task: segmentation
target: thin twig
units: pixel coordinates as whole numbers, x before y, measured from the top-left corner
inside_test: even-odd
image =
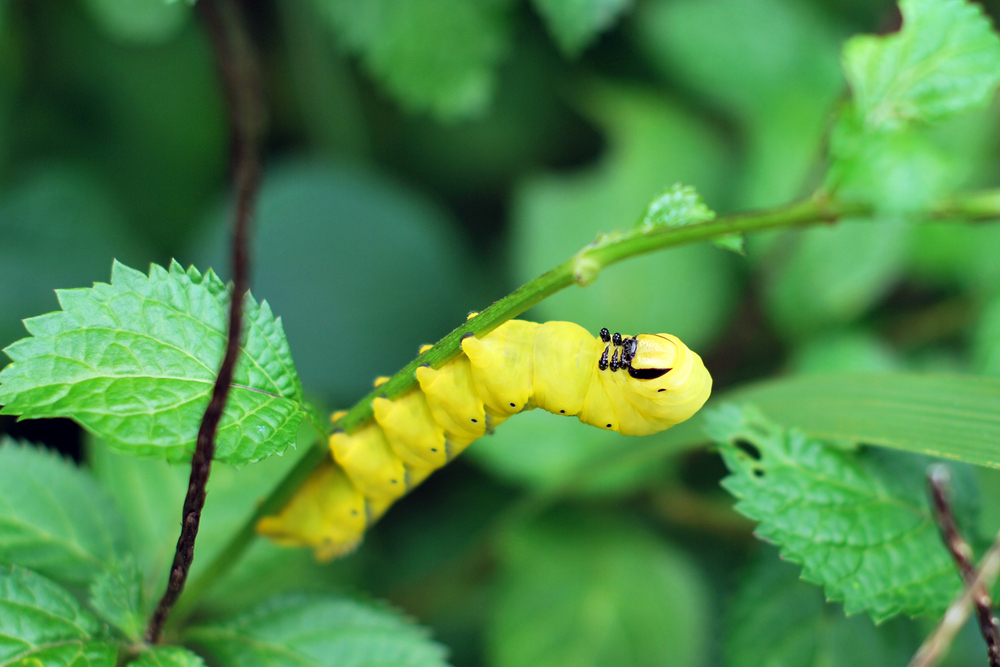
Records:
[[[264,125],[264,109],[258,64],[239,7],[231,0],[201,0],[198,5],[212,41],[220,76],[226,95],[232,130],[233,176],[236,199],[232,246],[233,288],[230,307],[228,339],[224,358],[214,385],[211,398],[200,425],[191,465],[188,491],[183,505],[181,530],[166,589],[147,627],[146,642],[155,643],[159,640],[172,607],[183,590],[193,560],[195,544],[215,447],[215,436],[223,413],[239,351],[241,337],[243,299],[249,288],[249,264],[247,242],[251,214],[261,174],[260,146]]]
[[[908,667],[933,667],[953,642],[955,636],[965,623],[971,610],[975,595],[974,591],[981,586],[990,589],[1000,573],[1000,533],[998,533],[991,547],[979,562],[978,573],[971,586],[967,586],[952,603],[935,630],[924,642],[909,663]]]
[[[950,607],[935,632],[926,640],[910,663],[910,667],[929,667],[942,657],[957,632],[966,621],[972,605],[976,606],[981,632],[987,645],[987,653],[990,667],[1000,667],[1000,632],[992,612],[992,603],[988,590],[996,576],[996,570],[1000,565],[1000,535],[985,557],[978,573],[972,562],[972,549],[959,532],[948,498],[950,474],[946,466],[939,464],[931,467],[928,473],[929,488],[937,522],[944,542],[955,560],[966,588],[963,593]]]

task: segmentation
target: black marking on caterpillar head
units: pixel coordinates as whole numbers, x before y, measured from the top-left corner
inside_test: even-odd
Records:
[[[603,342],[608,343],[611,339],[609,330],[606,328],[602,328],[600,331],[600,337]]]
[[[623,339],[622,362],[627,365],[630,364],[636,353],[637,349],[637,341],[635,337]]]
[[[509,404],[511,408],[516,408],[516,404],[514,402],[510,402]]]
[[[469,331],[461,336],[460,340],[464,340],[469,337],[473,337],[475,335]]]
[[[658,378],[664,375],[673,369],[670,368],[661,369],[655,368],[643,368],[637,369],[630,366],[629,365],[628,370],[630,376],[636,379],[645,380]]]
[[[608,361],[609,347],[606,346],[598,364],[600,370],[603,371],[608,368]]]
[[[613,373],[617,371],[621,365],[620,360],[620,349],[616,349],[611,359],[610,364],[610,369]]]
[[[622,346],[622,337],[619,332],[615,332],[612,337],[612,341],[613,345],[618,346]]]
[[[560,410],[561,415],[562,414],[565,414],[565,410],[563,409],[564,410]]]
[[[606,426],[606,428],[612,428],[612,424],[610,423],[609,422]]]

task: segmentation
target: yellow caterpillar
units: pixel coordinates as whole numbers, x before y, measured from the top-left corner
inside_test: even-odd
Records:
[[[555,414],[574,416],[588,424],[627,435],[651,435],[688,419],[700,409],[710,394],[711,378],[699,356],[670,334],[642,334],[627,338],[603,328],[598,339],[579,326],[568,322],[537,323],[512,319],[479,340],[469,333],[462,341],[463,353],[436,370],[426,365],[416,370],[419,387],[393,400],[378,398],[373,402],[374,421],[352,433],[334,432],[329,439],[333,459],[315,472],[279,514],[260,520],[257,531],[283,544],[312,546],[321,561],[352,551],[360,542],[364,532],[392,503],[513,414],[538,407]]]

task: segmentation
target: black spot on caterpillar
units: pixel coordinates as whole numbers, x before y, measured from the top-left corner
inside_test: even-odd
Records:
[[[329,439],[333,460],[320,467],[279,514],[260,521],[258,531],[282,543],[313,546],[319,559],[328,559],[355,549],[366,529],[396,500],[467,447],[517,412],[538,407],[561,415],[575,415],[585,423],[635,436],[657,433],[691,417],[708,399],[712,381],[699,356],[670,334],[642,334],[630,337],[602,329],[597,339],[574,323],[510,320],[480,339],[470,334],[462,337],[462,353],[437,370],[425,364],[415,371],[420,387],[392,400],[380,396],[373,403],[374,420],[351,433],[334,432]]]

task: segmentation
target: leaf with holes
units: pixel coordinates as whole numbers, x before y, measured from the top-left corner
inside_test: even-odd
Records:
[[[779,546],[783,557],[802,566],[802,578],[823,586],[829,600],[842,601],[847,614],[867,611],[877,623],[901,612],[910,615],[942,613],[960,587],[960,579],[951,558],[941,541],[927,504],[923,472],[929,458],[901,455],[877,449],[850,450],[808,437],[800,431],[782,428],[766,419],[755,408],[724,405],[705,416],[709,435],[719,444],[724,461],[732,474],[722,484],[739,500],[735,509],[760,523],[756,535]],[[956,488],[975,488],[972,481],[969,485],[956,484]]]
[[[117,648],[104,634],[102,625],[79,604],[68,591],[38,574],[17,566],[0,565],[0,665],[68,667],[112,667],[116,664]]]
[[[103,568],[105,563],[124,552],[126,541],[124,524],[114,502],[88,473],[51,451],[18,444],[6,438],[0,438],[0,562],[18,563],[65,584],[86,586]]]
[[[57,291],[63,310],[24,321],[31,336],[15,343],[4,350],[14,362],[0,372],[0,413],[28,418],[70,417],[119,450],[139,456],[185,461],[193,450],[200,421],[208,402],[225,349],[230,291],[211,270],[203,275],[192,267],[186,271],[174,261],[168,269],[153,265],[148,276],[115,262],[111,284],[96,283],[93,288]],[[266,301],[259,304],[247,294],[244,311],[244,334],[227,405],[216,438],[216,460],[238,465],[258,460],[294,444],[297,429],[307,410],[280,319],[274,317]]]

